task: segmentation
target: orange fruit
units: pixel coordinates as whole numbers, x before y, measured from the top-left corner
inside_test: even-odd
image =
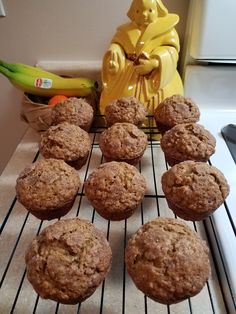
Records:
[[[50,106],[53,106],[57,104],[59,102],[63,100],[65,100],[69,98],[63,95],[56,95],[52,97],[51,97],[48,102],[49,107]]]

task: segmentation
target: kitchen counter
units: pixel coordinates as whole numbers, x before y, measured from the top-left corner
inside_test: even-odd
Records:
[[[210,218],[203,222],[186,222],[190,227],[198,232],[203,239],[207,241],[211,251],[210,258],[212,271],[210,279],[198,295],[175,305],[167,306],[157,303],[146,297],[135,287],[125,269],[124,262],[124,248],[129,237],[144,223],[158,216],[169,217],[175,217],[168,207],[161,186],[161,175],[166,171],[167,167],[163,153],[158,142],[150,140],[148,147],[138,167],[147,180],[148,188],[142,204],[129,220],[117,222],[106,221],[97,214],[88,202],[81,187],[72,209],[63,219],[77,216],[90,220],[107,235],[113,252],[113,260],[111,269],[106,279],[91,297],[80,305],[65,305],[39,298],[27,280],[24,258],[24,253],[32,238],[40,232],[43,228],[52,223],[46,221],[42,222],[33,216],[16,200],[15,187],[16,178],[26,165],[42,157],[38,152],[38,144],[39,136],[36,132],[29,128],[3,172],[0,178],[0,232],[1,236],[0,247],[0,313],[81,313],[94,314],[99,313],[116,314],[125,313],[129,314],[158,313],[170,313],[183,314],[188,313],[203,314],[214,313],[223,314],[230,311],[225,294],[225,281],[221,274],[216,253],[221,254],[219,248],[215,251],[211,242],[211,237],[208,224],[214,227],[214,220]],[[89,173],[104,160],[98,146],[99,136],[102,129],[94,128],[90,134],[93,145],[86,165],[79,171],[82,182],[88,177]]]

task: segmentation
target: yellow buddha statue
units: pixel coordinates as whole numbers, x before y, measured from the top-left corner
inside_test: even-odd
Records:
[[[174,94],[183,94],[183,87],[182,82],[177,70],[178,53],[180,48],[178,35],[174,27],[179,22],[179,17],[175,14],[169,14],[167,9],[163,4],[161,0],[133,0],[130,8],[127,14],[132,22],[119,26],[103,59],[102,76],[102,90],[100,102],[100,112],[104,115],[104,109],[109,102],[124,96],[133,96],[142,101],[148,110],[149,115],[153,115],[153,110],[165,98]]]

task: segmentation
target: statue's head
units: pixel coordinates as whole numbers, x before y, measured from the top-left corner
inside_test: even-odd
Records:
[[[168,10],[166,8],[163,4],[161,0],[133,0],[133,1],[129,10],[127,14],[129,18],[133,21],[139,26],[145,26],[151,23],[157,21],[158,17],[162,17],[168,14]]]

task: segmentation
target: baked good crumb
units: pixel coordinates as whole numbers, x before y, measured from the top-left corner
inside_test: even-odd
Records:
[[[42,154],[44,158],[50,158],[61,159],[78,170],[85,164],[90,151],[91,145],[89,134],[78,126],[70,124],[66,121],[55,126],[51,126],[48,130],[41,134],[41,138],[39,146],[40,153]]]
[[[154,118],[156,122],[158,129],[163,134],[168,130],[178,124],[187,123],[195,123],[199,121],[200,115],[200,111],[196,103],[191,98],[176,94],[168,97],[155,108],[154,113]]]
[[[27,166],[19,175],[16,182],[16,193],[18,201],[31,213],[38,218],[44,220],[49,220],[62,217],[69,212],[73,205],[80,185],[80,179],[77,171],[62,160],[51,159],[43,159]]]
[[[160,141],[161,147],[165,155],[166,159],[170,166],[172,166],[177,163],[187,160],[190,160],[206,162],[215,151],[216,141],[213,135],[206,129],[202,125],[194,123],[188,123],[184,124],[178,124],[172,128],[164,134]]]
[[[194,221],[205,219],[209,216],[222,204],[229,193],[229,186],[222,172],[215,167],[203,162],[185,161],[175,165],[162,175],[162,188],[167,200],[169,206],[177,216],[181,217],[182,219]]]
[[[52,125],[56,125],[63,122],[68,122],[68,123],[76,125],[88,132],[90,128],[93,121],[94,116],[94,112],[92,107],[86,100],[86,99],[81,98],[71,97],[69,98],[61,101],[54,106],[53,106],[51,114],[52,120]]]
[[[55,300],[55,301],[67,304],[75,304],[83,301],[93,294],[97,288],[104,279],[110,269],[112,254],[110,246],[103,233],[99,229],[95,228],[93,224],[86,220],[76,218],[61,220],[45,228],[32,242],[27,249],[25,257],[27,269],[27,277],[35,290],[42,298]]]
[[[143,176],[135,167],[124,162],[116,162],[115,161],[102,164],[90,174],[84,185],[85,189],[85,195],[96,210],[103,218],[111,220],[121,220],[130,217],[141,202],[145,194],[146,186],[145,178]]]
[[[201,240],[197,233],[191,230],[186,224],[175,219],[167,218],[158,218],[144,224],[130,239],[125,250],[125,261],[127,270],[138,289],[154,300],[164,304],[172,304],[182,301],[199,293],[208,279],[210,274],[209,250],[205,242]]]
[[[146,134],[136,126],[130,123],[115,123],[101,134],[99,142],[99,146],[107,162],[112,161],[121,161],[126,162],[133,165],[137,164],[143,155],[148,143]]]
[[[121,98],[114,100],[108,104],[107,105],[105,109],[105,117],[107,124],[107,126],[110,126],[116,123],[119,123],[126,122],[134,124],[138,126],[141,126],[147,114],[147,110],[144,106],[144,104],[134,97],[121,97]]]

